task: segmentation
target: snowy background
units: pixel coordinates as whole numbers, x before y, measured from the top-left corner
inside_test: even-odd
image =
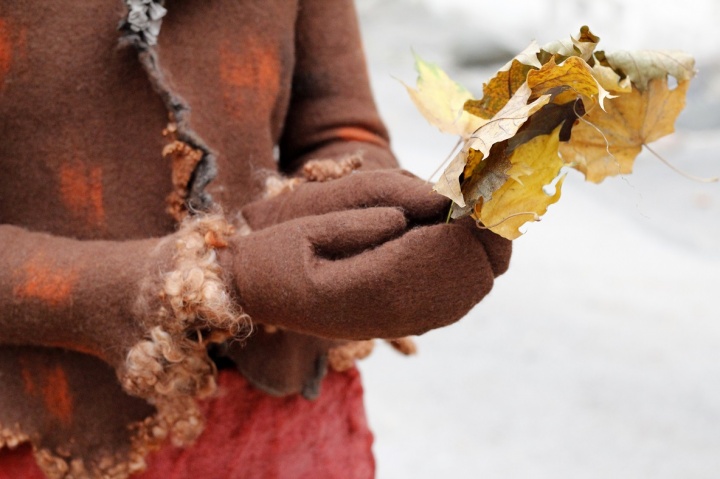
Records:
[[[496,282],[495,290],[459,324],[418,338],[420,355],[408,360],[381,346],[362,365],[369,419],[375,432],[379,479],[432,478],[654,478],[720,478],[720,184],[700,184],[678,175],[649,154],[642,153],[631,176],[609,179],[600,185],[586,184],[578,173],[568,175],[561,200],[516,243],[510,271]],[[414,85],[412,50],[443,68],[477,95],[496,69],[535,38],[541,44],[576,33],[584,23],[601,37],[601,49],[682,49],[696,56],[699,74],[691,86],[687,108],[678,121],[678,133],[656,143],[654,149],[682,170],[705,177],[720,175],[720,4],[717,0],[647,1],[641,0],[605,1],[357,0],[378,107],[390,129],[396,151],[404,166],[422,177],[429,177],[456,141],[432,129],[415,110],[398,79]]]

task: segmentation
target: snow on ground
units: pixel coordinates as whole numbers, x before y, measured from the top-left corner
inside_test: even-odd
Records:
[[[592,185],[572,173],[564,185],[563,198],[516,243],[510,271],[498,280],[492,293],[459,324],[419,337],[420,355],[407,360],[382,346],[363,364],[368,416],[375,432],[379,479],[468,478],[720,478],[720,216],[720,185],[688,181],[645,152],[637,161],[634,174]],[[657,143],[655,150],[684,170],[704,177],[720,174],[720,41],[714,32],[720,17],[720,3],[714,0],[573,2],[560,0],[491,2],[454,0],[358,1],[376,97],[403,165],[423,178],[429,176],[455,143],[425,124],[394,77],[414,83],[411,49],[437,63],[476,93],[506,56],[520,50],[534,37],[541,43],[575,32],[581,24],[589,24],[607,49],[682,48],[697,56],[700,77],[694,82],[678,134]],[[469,38],[478,48],[467,48]]]

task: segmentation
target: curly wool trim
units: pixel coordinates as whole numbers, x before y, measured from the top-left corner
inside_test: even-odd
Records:
[[[202,430],[203,416],[194,399],[187,397],[181,398],[163,398],[156,403],[157,413],[144,420],[127,426],[132,434],[129,451],[112,453],[105,451],[90,458],[72,457],[72,453],[65,447],[59,447],[54,451],[47,448],[37,448],[36,441],[32,441],[29,436],[21,432],[19,426],[12,428],[4,428],[0,426],[0,449],[5,447],[12,449],[29,442],[33,447],[33,452],[37,465],[44,475],[50,479],[125,479],[146,469],[146,458],[149,453],[158,449],[169,438],[175,447],[182,447],[191,444]]]
[[[356,360],[364,359],[370,355],[374,348],[374,340],[367,340],[363,341],[354,341],[332,348],[328,352],[328,363],[331,369],[340,372],[346,371],[354,366]]]
[[[296,187],[307,182],[323,182],[343,177],[348,175],[362,166],[362,151],[359,151],[337,160],[331,159],[315,159],[307,161],[304,165],[301,171],[302,176],[296,177],[286,177],[273,173],[268,176],[265,180],[265,187],[263,198],[271,198],[287,192],[293,191]]]
[[[149,0],[124,0],[128,9],[128,13],[120,28],[139,36],[148,45],[155,45],[162,25],[162,18],[168,13],[162,4],[164,2]]]
[[[417,346],[415,342],[412,338],[408,337],[402,337],[404,338],[390,339],[386,340],[395,350],[404,355],[409,356],[417,354],[418,350]]]
[[[163,134],[170,142],[162,149],[162,155],[165,160],[170,162],[172,166],[172,178],[173,190],[166,199],[166,212],[172,216],[179,223],[188,216],[188,201],[192,177],[203,158],[204,154],[202,150],[194,148],[187,143],[177,139],[177,125],[172,122],[163,130]]]
[[[347,176],[355,170],[361,167],[363,162],[362,157],[363,157],[362,150],[336,160],[330,159],[317,159],[308,161],[303,167],[302,174],[307,181],[323,182]]]
[[[29,436],[22,432],[18,424],[13,427],[4,427],[0,423],[0,449],[6,448],[13,449],[24,443],[30,441]]]
[[[146,281],[136,307],[138,317],[147,317],[145,326],[149,337],[130,348],[120,380],[125,390],[130,394],[148,399],[186,396],[204,398],[215,392],[216,367],[207,354],[207,344],[219,343],[231,337],[237,338],[250,333],[250,319],[234,302],[223,278],[223,272],[217,260],[216,249],[227,246],[225,238],[233,232],[232,227],[219,215],[189,217],[181,225],[179,232],[171,238],[175,243],[174,268],[157,278]]]
[[[156,407],[156,413],[140,422],[129,425],[130,448],[122,451],[99,451],[87,457],[74,457],[69,448],[61,446],[54,450],[38,447],[39,439],[30,437],[18,427],[0,427],[0,448],[14,448],[24,443],[31,443],[38,466],[49,479],[123,479],[146,468],[145,457],[168,439],[178,447],[191,444],[203,430],[204,419],[196,400],[214,393],[216,369],[207,352],[207,344],[221,342],[232,336],[237,337],[250,330],[250,318],[236,307],[224,282],[222,271],[217,261],[216,250],[227,245],[225,238],[232,233],[232,229],[220,215],[187,219],[171,239],[174,243],[173,269],[145,282],[136,307],[138,313],[144,313],[148,336],[130,349],[119,378],[125,390],[131,394],[145,398]],[[169,246],[165,243],[158,248]]]

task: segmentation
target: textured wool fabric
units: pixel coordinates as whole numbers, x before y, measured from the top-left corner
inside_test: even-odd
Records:
[[[294,219],[340,211],[379,207],[397,207],[402,209],[411,225],[436,223],[444,219],[449,207],[449,200],[432,192],[430,185],[406,171],[386,169],[370,171],[358,171],[344,177],[328,182],[309,182],[295,187],[291,193],[287,192],[271,198],[253,202],[245,206],[241,210],[250,227],[255,231]]]
[[[401,208],[375,207],[341,211],[290,220],[236,239],[221,255],[221,263],[237,273],[234,278],[239,302],[255,321],[279,326],[315,336],[353,340],[376,338],[394,338],[418,334],[458,321],[491,290],[495,275],[507,270],[510,253],[509,242],[478,228],[471,219],[411,228]],[[279,276],[288,277],[281,291],[271,289]],[[468,285],[458,293],[459,285]],[[485,242],[493,245],[485,249]]]
[[[254,231],[293,219],[346,210],[387,206],[401,207],[407,221],[406,230],[422,225],[437,223],[445,218],[449,202],[444,198],[431,192],[430,186],[405,171],[388,169],[371,171],[373,166],[327,183],[317,183],[313,182],[296,185],[282,194],[251,203],[242,209],[243,216]],[[310,335],[304,336],[294,331],[291,335],[267,336],[260,330],[255,333],[255,343],[245,346],[236,343],[229,345],[228,356],[237,362],[240,370],[256,385],[273,394],[283,391],[290,392],[301,392],[307,397],[314,397],[327,362],[327,343]],[[495,276],[502,274],[507,268],[511,250],[511,243],[486,230],[476,229],[466,220],[466,225],[474,230],[475,239],[481,239]],[[459,256],[456,263],[448,256],[449,262],[440,268],[466,268]],[[285,350],[279,346],[291,344],[291,338],[297,338],[292,348],[286,348],[290,352],[281,359],[276,352]],[[471,296],[460,308],[475,305]],[[487,279],[479,284],[479,288],[488,289]],[[347,256],[357,252],[346,249],[341,254]],[[485,275],[487,269],[485,265],[477,274]],[[439,312],[451,318],[451,311]],[[247,361],[250,350],[254,358]],[[412,315],[412,306],[407,309]],[[458,250],[451,254],[462,254]],[[291,366],[279,367],[283,363]],[[315,372],[315,376],[310,375],[311,370]],[[428,261],[426,267],[432,267]]]
[[[227,370],[219,372],[219,397],[203,402],[202,407],[208,419],[208,427],[191,449],[178,449],[168,445],[148,458],[148,469],[136,478],[141,479],[244,479],[271,478],[294,479],[368,479],[374,477],[374,462],[371,451],[372,435],[368,429],[361,402],[362,389],[358,372],[354,369],[343,373],[330,373],[323,385],[323,394],[317,401],[309,402],[297,397],[273,398],[255,390],[240,377]],[[34,460],[29,447],[22,447],[14,451],[0,449],[0,479],[44,479]]]
[[[141,466],[128,426],[150,418],[156,408],[122,390],[116,369],[128,346],[147,333],[129,307],[137,299],[139,281],[167,272],[170,256],[149,254],[156,244],[173,239],[175,220],[165,209],[177,206],[176,176],[198,180],[163,150],[176,141],[166,99],[155,90],[146,70],[151,59],[167,87],[187,106],[187,127],[195,133],[215,161],[204,172],[219,171],[207,191],[231,220],[240,217],[243,207],[261,197],[267,176],[296,173],[308,160],[362,156],[364,169],[397,167],[371,96],[351,0],[169,1],[157,47],[147,52],[119,46],[117,26],[127,11],[121,0],[70,0],[59,3],[35,1],[0,3],[0,302],[0,446],[26,441],[48,453],[39,457],[47,472],[61,478],[69,467],[107,467],[118,478]],[[347,415],[361,413],[360,389],[350,388],[353,400],[344,400],[342,390],[321,385],[324,352],[340,338],[393,337],[417,333],[455,321],[490,289],[493,276],[506,269],[510,245],[469,224],[435,224],[445,201],[421,193],[421,182],[396,172],[355,173],[334,183],[297,188],[297,209],[290,198],[255,204],[244,211],[259,231],[231,238],[230,253],[220,256],[239,304],[258,316],[258,324],[283,326],[288,331],[270,339],[258,335],[248,339],[248,347],[235,357],[253,384],[278,395],[300,392],[338,406]],[[248,402],[253,408],[229,421],[236,428],[255,414],[296,420],[303,441],[312,443],[325,425],[322,414],[306,416],[296,395],[286,401]],[[345,439],[346,454],[368,465],[367,444]],[[232,390],[238,405],[259,393],[245,386]],[[308,449],[291,456],[296,463],[312,460]],[[347,436],[368,437],[363,427],[347,431]],[[456,284],[467,284],[467,295],[455,295]],[[282,204],[282,215],[262,219]],[[320,443],[334,455],[330,440]]]
[[[431,193],[430,186],[402,171],[382,170],[356,173],[330,182],[302,184],[293,191],[247,205],[242,211],[255,233],[247,237],[238,238],[221,257],[232,264],[231,270],[238,272],[236,279],[239,301],[257,322],[278,325],[315,336],[346,339],[393,338],[419,333],[449,324],[463,316],[491,289],[494,277],[506,271],[510,255],[510,242],[479,228],[470,219],[442,225],[442,216],[448,205],[446,200]],[[270,291],[269,285],[281,273],[289,277],[281,295]],[[469,285],[466,294],[456,294],[458,284]],[[251,253],[263,250],[282,251],[281,255]]]

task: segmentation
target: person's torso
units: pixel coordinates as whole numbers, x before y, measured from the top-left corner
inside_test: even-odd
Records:
[[[0,207],[0,222],[77,238],[129,239],[161,235],[173,230],[174,220],[166,211],[166,198],[173,190],[170,161],[161,152],[170,140],[162,135],[168,123],[168,112],[131,47],[119,48],[117,25],[128,10],[121,0],[74,0],[65,2],[3,2],[0,6]],[[187,0],[169,2],[159,37],[158,50],[162,71],[172,89],[191,107],[190,126],[217,156],[219,176],[207,189],[226,208],[235,209],[259,193],[258,170],[275,168],[273,150],[280,137],[289,101],[293,67],[297,2],[292,0],[209,1]]]

